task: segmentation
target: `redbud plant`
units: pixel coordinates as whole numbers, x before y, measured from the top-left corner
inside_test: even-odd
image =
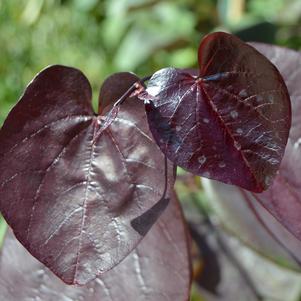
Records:
[[[141,300],[158,301],[162,300],[184,301],[189,299],[191,278],[190,239],[174,186],[177,165],[195,175],[236,186],[242,202],[252,200],[267,209],[297,239],[301,239],[300,141],[301,129],[300,122],[301,96],[297,80],[301,80],[300,64],[300,54],[274,46],[259,44],[246,44],[233,35],[219,32],[208,35],[201,41],[198,52],[199,70],[165,68],[143,79],[130,72],[115,73],[107,79],[100,90],[98,112],[93,111],[91,103],[91,86],[83,73],[75,68],[58,65],[47,67],[32,80],[16,105],[9,114],[0,131],[0,210],[10,229],[2,247],[0,270],[0,294],[5,301],[26,300],[35,296],[41,300],[100,300],[104,301]]]

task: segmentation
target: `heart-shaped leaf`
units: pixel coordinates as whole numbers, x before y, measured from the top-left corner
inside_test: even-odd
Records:
[[[0,257],[0,274],[6,277],[0,277],[0,294],[2,299],[6,301],[14,301],[38,299],[45,301],[66,300],[89,301],[125,301],[134,300],[157,301],[188,301],[190,288],[191,276],[186,228],[180,206],[176,199],[172,196],[169,206],[143,240],[138,246],[126,259],[113,269],[93,280],[86,287],[74,287],[66,285],[57,278],[42,264],[31,256],[14,237],[11,231],[8,232]]]
[[[283,76],[288,88],[292,103],[292,126],[290,132],[289,139],[285,153],[279,172],[272,186],[265,192],[261,194],[254,194],[255,198],[260,201],[267,210],[292,233],[301,241],[301,150],[301,90],[300,86],[301,78],[301,53],[295,51],[275,46],[257,44],[251,44],[260,51],[274,63],[278,68]]]
[[[53,66],[44,70],[30,83],[21,99],[8,116],[0,132],[0,210],[20,242],[37,258],[68,284],[85,284],[98,274],[112,268],[128,255],[136,246],[168,204],[168,190],[173,181],[173,171],[171,167],[167,176],[164,156],[153,141],[149,132],[143,105],[131,98],[119,109],[114,106],[114,111],[105,116],[95,116],[91,106],[91,88],[85,76],[78,70],[62,66]]]
[[[199,47],[199,76],[193,76],[190,72],[169,68],[163,69],[154,74],[148,84],[146,92],[140,96],[146,102],[147,116],[153,136],[161,149],[171,161],[193,173],[209,178],[236,185],[255,192],[261,192],[269,186],[279,167],[287,141],[290,125],[290,101],[286,86],[280,74],[273,64],[257,51],[234,36],[220,32],[211,34],[204,38]]]

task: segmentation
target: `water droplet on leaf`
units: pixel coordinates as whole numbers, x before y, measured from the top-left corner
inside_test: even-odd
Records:
[[[268,161],[273,165],[275,165],[279,163],[279,160],[274,158],[270,158]]]
[[[239,128],[235,131],[239,134],[242,134],[243,132],[244,131],[240,128]]]
[[[241,150],[241,144],[235,141],[234,144],[234,145],[237,150]]]
[[[262,102],[263,101],[263,97],[260,95],[259,95],[256,97],[257,101],[258,102]]]
[[[203,155],[198,158],[198,163],[199,161],[200,165],[203,165],[206,161],[207,160],[205,156]]]
[[[248,95],[247,91],[244,89],[240,91],[239,94],[240,97],[247,97]]]
[[[217,165],[221,168],[227,167],[226,166],[225,162],[221,162]]]
[[[235,119],[236,118],[238,117],[238,112],[234,110],[230,112],[230,116]]]
[[[268,97],[268,101],[271,103],[275,102],[274,101],[274,99],[273,95],[269,95]]]

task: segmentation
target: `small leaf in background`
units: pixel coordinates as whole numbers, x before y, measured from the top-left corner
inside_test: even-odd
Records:
[[[67,300],[88,301],[130,301],[134,300],[153,301],[163,300],[168,301],[187,301],[189,297],[191,277],[187,231],[179,203],[174,194],[166,210],[136,249],[122,262],[118,266],[92,281],[86,287],[74,287],[66,285],[57,278],[41,263],[30,255],[16,239],[11,231],[8,232],[3,249],[0,254],[0,274],[6,277],[0,277],[1,300],[10,301],[30,300],[34,298],[45,301]]]
[[[289,96],[284,81],[275,66],[256,50],[230,34],[220,32],[208,35],[201,42],[198,55],[200,68],[199,76],[194,76],[187,72],[172,68],[163,69],[155,73],[148,83],[146,92],[140,96],[145,100],[148,119],[153,136],[160,148],[172,162],[195,174],[227,183],[234,184],[255,192],[260,192],[268,188],[279,167],[287,141],[291,116]]]
[[[95,115],[91,106],[91,90],[88,80],[79,70],[62,66],[52,66],[42,71],[30,84],[21,99],[8,116],[0,132],[0,210],[20,242],[37,258],[68,284],[83,284],[115,266],[132,251],[162,212],[168,203],[169,195],[169,185],[173,184],[173,169],[170,165],[167,172],[165,166],[165,157],[152,139],[147,125],[144,105],[135,98],[129,98],[116,113],[115,120],[109,124],[107,120],[108,116]],[[121,89],[128,89],[121,85]]]

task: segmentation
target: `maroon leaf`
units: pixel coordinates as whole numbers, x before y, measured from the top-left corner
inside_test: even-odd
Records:
[[[162,69],[153,75],[148,84],[147,93],[142,94],[141,98],[145,100],[149,124],[154,138],[162,150],[171,161],[193,173],[209,178],[236,185],[255,192],[261,192],[269,186],[279,167],[284,151],[290,126],[290,102],[287,89],[279,72],[267,59],[253,48],[230,34],[220,32],[211,34],[204,38],[199,47],[199,63],[200,67],[199,76],[194,76],[187,72],[171,68]]]
[[[191,275],[189,257],[189,252],[186,234],[186,229],[180,207],[176,199],[172,197],[170,204],[146,237],[126,259],[112,270],[98,277],[84,287],[77,287],[67,286],[57,278],[42,264],[27,253],[14,237],[11,231],[8,232],[0,258],[0,274],[6,277],[0,277],[0,295],[3,300],[8,301],[30,300],[34,298],[45,301],[67,300],[90,301],[127,301],[131,300],[156,301],[187,301],[189,297]]]
[[[136,75],[132,73],[126,72],[119,72],[121,73],[116,73],[108,77],[103,84],[100,90],[99,99],[99,114],[102,113],[112,107],[112,106],[119,98],[123,96],[124,92],[128,90],[138,79]]]
[[[270,213],[301,241],[301,150],[301,90],[300,86],[301,78],[301,54],[292,50],[279,47],[254,43],[253,45],[273,62],[281,72],[288,88],[292,103],[292,127],[290,131],[289,139],[285,154],[278,174],[272,186],[264,194],[254,194],[255,197]]]
[[[120,110],[114,108],[114,115],[100,116],[95,115],[91,106],[91,88],[85,76],[78,70],[62,66],[52,66],[42,71],[30,84],[19,102],[9,115],[0,132],[0,210],[18,239],[32,254],[66,282],[70,284],[84,284],[100,273],[112,268],[128,255],[135,247],[162,212],[168,203],[168,192],[165,171],[165,158],[150,136],[146,121],[143,104],[139,104],[135,98],[127,100]],[[173,181],[173,170],[169,167],[168,184]],[[151,218],[145,213],[151,211]],[[140,219],[138,224],[133,221]]]

